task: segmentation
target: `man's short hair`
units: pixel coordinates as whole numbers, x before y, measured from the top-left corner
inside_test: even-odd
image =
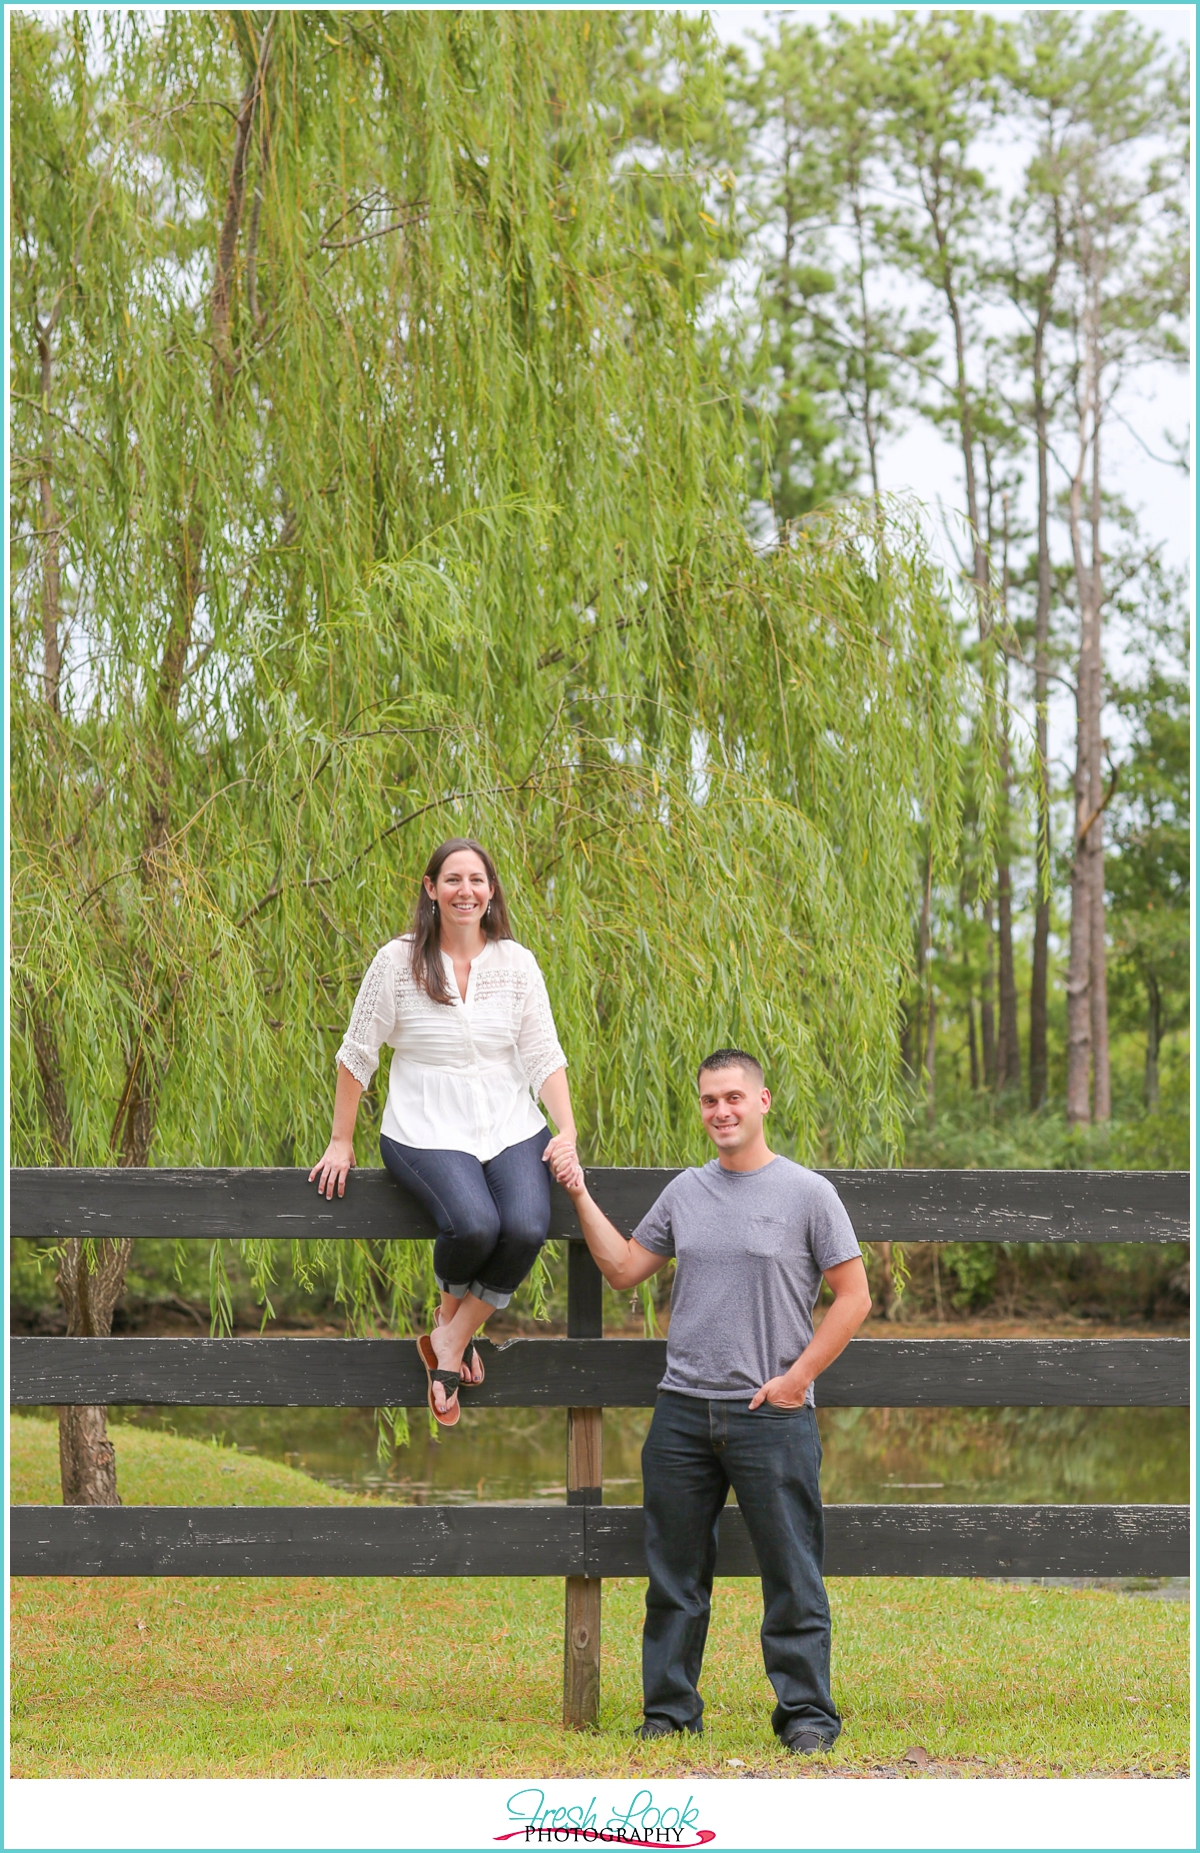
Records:
[[[719,1071],[734,1067],[742,1068],[750,1080],[760,1088],[764,1086],[764,1073],[761,1063],[754,1056],[743,1050],[734,1048],[721,1048],[708,1055],[701,1063],[697,1073],[697,1087],[705,1071]]]

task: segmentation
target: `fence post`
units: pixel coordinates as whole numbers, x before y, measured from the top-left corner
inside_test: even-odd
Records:
[[[565,1728],[582,1728],[596,1724],[599,1710],[600,1666],[601,1578],[568,1577],[565,1592],[563,1721]],[[566,1496],[568,1505],[602,1504],[602,1411],[599,1407],[567,1410]],[[569,1338],[602,1338],[602,1277],[584,1243],[573,1241],[568,1246],[568,1334]]]

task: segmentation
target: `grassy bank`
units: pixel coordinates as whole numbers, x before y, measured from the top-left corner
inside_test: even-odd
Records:
[[[584,1736],[559,1729],[562,1587],[556,1580],[374,1579],[19,1579],[12,1598],[12,1771],[22,1777],[669,1775],[809,1774],[777,1750],[768,1725],[772,1697],[760,1664],[758,1584],[729,1578],[719,1583],[706,1663],[707,1729],[704,1739],[635,1746],[643,1583],[631,1578],[605,1582],[602,1728]],[[925,1747],[935,1775],[1179,1774],[1187,1767],[1187,1615],[1183,1605],[1130,1599],[1105,1592],[1029,1589],[960,1580],[835,1579],[829,1584],[835,1630],[835,1689],[846,1727],[826,1770],[833,1775],[911,1769],[900,1760],[911,1745]],[[358,1504],[288,1468],[196,1442],[125,1427],[119,1438],[125,1503]],[[21,1503],[57,1501],[56,1433],[51,1423],[13,1418],[13,1498]]]

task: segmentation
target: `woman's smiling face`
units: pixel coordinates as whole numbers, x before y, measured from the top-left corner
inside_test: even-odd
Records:
[[[440,921],[466,926],[480,923],[492,896],[493,890],[482,861],[473,851],[456,851],[449,855],[439,871],[435,883],[426,877],[424,886],[431,897],[437,901]]]

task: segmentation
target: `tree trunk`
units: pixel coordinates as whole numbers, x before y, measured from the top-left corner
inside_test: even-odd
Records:
[[[996,1063],[997,1071],[996,1085],[999,1091],[1019,1087],[1021,1079],[1017,990],[1015,977],[1012,932],[1012,887],[1010,866],[1006,859],[997,863],[997,891],[999,978],[999,1028]]]
[[[987,601],[989,582],[988,560],[980,523],[973,424],[966,368],[966,337],[956,291],[950,276],[943,240],[939,239],[945,270],[943,287],[954,333],[955,355],[955,387],[968,514],[972,537],[973,579],[978,591],[978,621],[981,640],[985,639],[989,628]]]
[[[990,604],[990,563],[981,527],[975,451],[975,437],[966,364],[966,337],[961,311],[949,267],[944,239],[935,223],[934,227],[944,264],[943,289],[953,329],[955,357],[955,391],[968,514],[972,538],[972,578],[976,587],[978,632],[982,648],[986,649],[992,632]],[[987,969],[981,985],[980,1019],[985,1087],[995,1087],[999,1070],[994,1007],[994,982],[995,956],[990,906],[987,910],[989,931]],[[984,726],[995,727],[994,715],[989,711],[984,718]],[[1009,959],[1011,964],[1011,930],[1009,934]],[[1004,998],[1001,994],[1002,1026]]]
[[[28,1019],[43,1108],[49,1129],[51,1146],[56,1166],[69,1166],[72,1158],[73,1130],[62,1073],[57,1039],[48,1016],[48,1000],[28,1005]]]
[[[230,176],[210,300],[214,358],[213,391],[218,407],[222,402],[228,378],[234,371],[234,356],[231,335],[232,282],[235,256],[243,212],[247,161],[252,131],[259,105],[270,51],[275,15],[270,13],[262,32],[253,68],[248,76],[237,117]]]
[[[139,874],[142,890],[155,904],[163,901],[169,877],[168,852],[172,798],[171,733],[175,729],[201,585],[204,523],[195,483],[185,494],[176,565],[178,596],[165,639],[147,721],[150,790],[146,802]],[[275,18],[266,21],[236,119],[234,150],[210,299],[213,357],[212,387],[218,415],[234,359],[231,334],[232,273],[243,208],[248,145],[261,94]],[[110,1141],[123,1168],[148,1165],[162,1080],[162,1064],[150,1056],[151,1029],[169,1046],[176,999],[187,974],[177,971],[148,986],[147,1015],[127,1056],[124,1087],[115,1112]],[[128,1239],[91,1244],[91,1260],[80,1239],[65,1244],[57,1278],[71,1336],[107,1336],[121,1291],[132,1243]],[[106,1410],[100,1407],[65,1407],[59,1410],[60,1463],[64,1504],[118,1504],[114,1450],[106,1435]],[[43,1072],[43,1094],[53,1128],[53,1090]],[[35,1028],[35,1056],[44,1070]],[[50,696],[49,657],[47,653],[47,700]],[[44,393],[48,362],[43,353]]]
[[[117,1154],[118,1165],[123,1168],[147,1168],[155,1129],[161,1077],[153,1068],[139,1047],[128,1058],[125,1087],[119,1103],[110,1138],[110,1144]],[[164,1003],[164,1014],[168,1022],[174,1010],[174,998]]]
[[[997,857],[997,897],[999,976],[999,1027],[997,1053],[997,1087],[1000,1092],[1019,1087],[1021,1077],[1017,989],[1015,978],[1012,925],[1012,883],[1008,849],[1011,818],[1011,758],[1008,729],[1008,655],[1003,656],[1003,704],[998,728],[1001,777],[1001,839]],[[1002,571],[1000,605],[1005,626],[1008,620],[1009,570],[1009,498],[1007,492],[1003,494]]]
[[[1091,1020],[1092,1064],[1092,1118],[1095,1123],[1107,1123],[1111,1117],[1111,1096],[1106,961],[1106,927],[1104,891],[1103,822],[1102,814],[1092,827],[1086,858],[1089,887],[1089,958],[1090,976],[1089,997]]]
[[[1048,973],[1050,910],[1049,898],[1039,894],[1035,909],[1029,1018],[1030,1108],[1036,1112],[1045,1104],[1048,1090]],[[1048,811],[1044,789],[1039,788],[1037,799],[1038,807],[1037,830],[1039,839],[1048,840]]]
[[[928,992],[927,1011],[927,1026],[925,1056],[926,1082],[926,1124],[931,1130],[934,1125],[936,1114],[935,1089],[936,1015],[932,967],[931,963]]]
[[[1036,753],[1036,797],[1035,910],[1029,1021],[1030,1108],[1035,1112],[1045,1104],[1048,1087],[1048,971],[1050,915],[1050,811],[1048,781],[1048,726],[1049,632],[1051,601],[1051,571],[1049,533],[1048,431],[1045,398],[1045,334],[1057,272],[1061,235],[1056,222],[1056,260],[1040,301],[1034,336],[1033,379],[1037,460],[1037,591],[1034,650]]]
[[[930,865],[927,861],[927,876],[923,887],[918,936],[917,970],[912,1017],[912,1048],[913,1052],[912,1075],[916,1083],[924,1059],[923,1010],[926,989],[930,934],[931,885],[928,873]]]
[[[1148,1112],[1156,1111],[1159,1104],[1159,1053],[1161,1042],[1161,994],[1154,974],[1147,970],[1144,974],[1147,994],[1148,1009],[1147,1038],[1143,1092],[1144,1105]]]
[[[1085,1124],[1091,1117],[1089,1088],[1094,1018],[1092,1007],[1093,951],[1092,904],[1095,886],[1089,860],[1089,843],[1094,825],[1092,800],[1093,718],[1099,683],[1093,668],[1098,649],[1098,611],[1094,570],[1099,562],[1085,559],[1082,528],[1083,481],[1090,451],[1098,436],[1099,403],[1098,350],[1091,326],[1095,314],[1094,293],[1088,276],[1085,312],[1085,346],[1082,396],[1078,404],[1077,460],[1070,486],[1068,510],[1074,572],[1080,615],[1080,644],[1076,685],[1076,756],[1074,776],[1074,817],[1071,891],[1072,905],[1068,978],[1068,1023],[1067,1124]]]
[[[131,1238],[89,1241],[72,1237],[64,1244],[56,1280],[67,1315],[67,1336],[109,1336],[113,1311],[123,1289],[125,1272],[133,1244]],[[114,1449],[106,1434],[106,1408],[95,1406],[65,1406],[59,1408],[59,1449],[63,1504],[68,1505],[119,1505]]]
[[[894,1318],[896,1303],[892,1248],[892,1241],[880,1241],[875,1246],[879,1256],[882,1281],[882,1291],[880,1312],[884,1321],[891,1322]]]
[[[172,801],[171,736],[176,725],[202,579],[204,521],[195,482],[185,494],[176,561],[178,595],[165,638],[147,720],[150,789],[146,802],[139,873],[143,893],[155,904],[163,903],[169,879],[168,851]],[[122,1167],[145,1167],[149,1162],[162,1080],[162,1062],[150,1056],[151,1032],[169,1047],[176,1000],[187,973],[176,971],[147,987],[147,1013],[127,1057],[124,1087],[115,1112],[110,1141]],[[244,200],[247,151],[262,90],[274,22],[273,14],[264,26],[236,120],[233,158],[210,298],[213,356],[213,393],[219,418],[226,381],[234,363],[231,330],[232,276]],[[65,1244],[57,1281],[67,1313],[68,1335],[107,1336],[121,1291],[132,1243],[127,1239],[91,1244],[91,1261],[82,1241],[74,1238]],[[114,1452],[106,1436],[106,1410],[97,1407],[60,1409],[60,1460],[65,1504],[118,1504]]]
[[[1068,1023],[1066,1114],[1068,1125],[1086,1124],[1090,1119],[1089,1087],[1092,1026],[1090,995],[1091,957],[1091,887],[1082,831],[1087,819],[1088,786],[1086,768],[1087,699],[1081,688],[1086,679],[1081,659],[1077,705],[1077,751],[1074,784],[1074,852],[1071,877],[1071,913],[1069,958],[1067,979]]]
[[[967,1031],[970,1084],[973,1093],[978,1092],[980,1081],[979,1054],[976,1030],[974,1000],[974,978],[964,933],[962,952],[962,967],[965,983]],[[968,900],[965,883],[960,883],[959,902],[959,916],[964,925],[968,918]]]
[[[926,1076],[926,1124],[932,1129],[935,1117],[935,1073],[936,1017],[931,935],[932,863],[932,848],[930,847],[927,858],[922,914],[922,979],[926,994],[926,1034],[924,1060]]]
[[[924,1016],[923,1011],[926,994],[930,939],[931,893],[931,853],[928,857],[923,891],[918,933],[918,950],[916,983],[914,989],[913,1032],[913,1080],[917,1081],[924,1062],[926,1037],[923,1033]]]
[[[1097,387],[1097,410],[1093,425],[1090,527],[1092,597],[1094,614],[1094,644],[1088,681],[1089,728],[1088,733],[1088,789],[1090,824],[1086,852],[1089,885],[1090,995],[1092,1043],[1092,1118],[1095,1123],[1106,1123],[1111,1117],[1111,1104],[1106,962],[1106,922],[1104,860],[1103,716],[1104,698],[1102,631],[1103,621],[1099,399]],[[1098,380],[1099,357],[1095,368]]]
[[[1052,315],[1065,246],[1062,202],[1055,194],[1052,208],[1053,242],[1048,270],[1038,281],[1031,363],[1037,470],[1037,595],[1034,635],[1034,685],[1036,744],[1035,909],[1030,998],[1029,1058],[1031,1110],[1036,1111],[1045,1104],[1048,1090],[1048,974],[1050,915],[1050,810],[1048,780],[1048,731],[1049,635],[1051,604],[1050,511],[1048,417],[1046,402],[1046,336]],[[1056,155],[1055,105],[1047,108],[1047,155]]]
[[[61,652],[61,609],[60,536],[53,491],[49,412],[52,383],[52,340],[58,305],[45,324],[37,324],[43,410],[43,449],[39,472],[42,554],[43,700],[56,717],[60,712]],[[101,1406],[61,1406],[58,1411],[61,1494],[65,1505],[118,1505],[114,1449],[106,1434],[106,1409]],[[79,1239],[71,1239],[62,1252],[56,1281],[66,1310],[68,1336],[109,1334],[112,1311],[122,1289],[131,1240],[94,1247],[94,1272]],[[29,1025],[43,1108],[57,1165],[70,1165],[73,1147],[73,1129],[49,998],[29,1005]]]
[[[67,1317],[67,1336],[107,1336],[111,1331],[113,1309],[122,1291],[132,1240],[93,1243],[91,1264],[82,1239],[72,1238],[63,1246],[56,1281]],[[62,1495],[64,1505],[118,1505],[114,1450],[106,1435],[106,1409],[101,1406],[63,1406],[59,1408],[59,1452]],[[43,1103],[57,1164],[71,1163],[73,1132],[54,1030],[43,1008],[30,1010],[30,1026]]]
[[[980,985],[980,1025],[984,1088],[995,1088],[997,1073],[997,1050],[994,1003],[994,981],[995,961],[994,930],[990,907],[984,911],[987,929],[986,950],[986,962]]]
[[[970,1083],[973,1092],[978,1092],[980,1084],[980,1076],[973,996],[968,992],[966,1005]]]
[[[851,190],[851,205],[855,228],[857,255],[857,278],[863,333],[863,424],[868,456],[874,506],[878,511],[881,495],[877,455],[878,436],[872,411],[871,390],[871,354],[872,328],[865,282],[867,268],[865,224],[859,188],[856,184]]]
[[[185,490],[179,519],[175,567],[177,595],[166,634],[148,716],[146,758],[150,777],[138,871],[143,893],[157,906],[165,902],[170,872],[168,855],[172,800],[172,736],[176,728],[198,602],[203,588],[205,520],[199,483],[193,480]],[[234,363],[231,327],[233,274],[244,204],[247,159],[251,133],[261,101],[276,15],[270,14],[255,47],[245,35],[249,30],[245,18],[235,19],[249,71],[237,117],[229,182],[209,301],[213,353],[212,390],[217,422],[221,421],[226,385]],[[152,1041],[170,1047],[177,998],[188,974],[176,969],[147,984],[148,1009],[126,1058],[125,1080],[109,1138],[121,1166],[138,1167],[148,1165],[165,1063],[147,1053]]]
[[[58,1409],[60,1474],[63,1505],[115,1506],[121,1503],[117,1490],[115,1450],[106,1433],[106,1409],[101,1406],[63,1406]]]
[[[915,1049],[916,1045],[915,1038],[916,1026],[912,1009],[908,1000],[902,1000],[901,1043],[901,1055],[904,1072],[911,1079],[915,1077],[916,1065]]]

